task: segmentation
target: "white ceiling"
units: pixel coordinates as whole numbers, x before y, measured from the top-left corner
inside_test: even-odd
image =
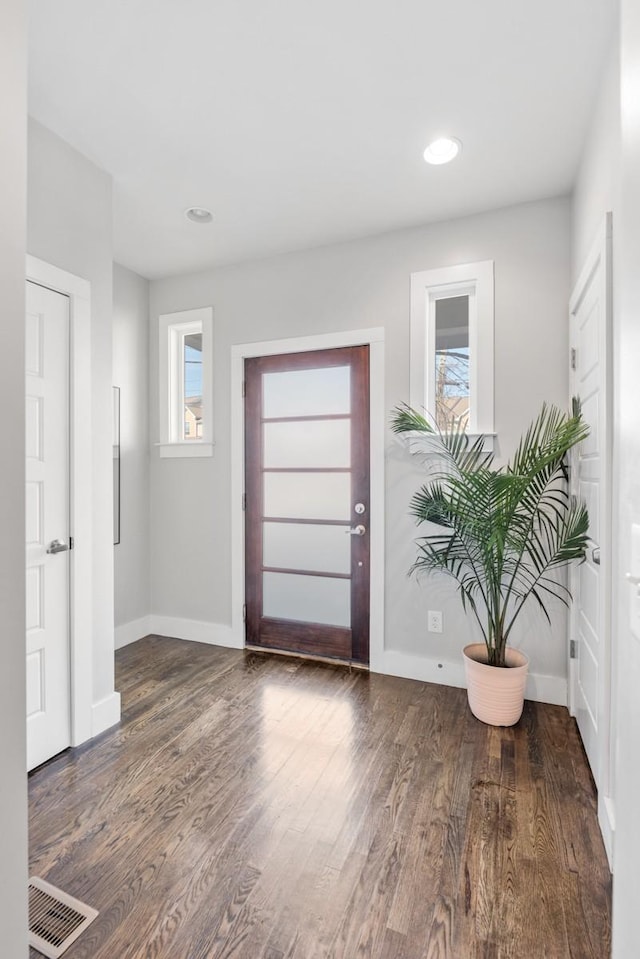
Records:
[[[114,176],[115,258],[145,276],[158,277],[448,218],[570,191],[615,14],[614,0],[177,0],[31,0],[30,113]],[[450,166],[428,167],[421,157],[428,140],[447,132],[463,140],[462,155]],[[193,225],[182,216],[185,207],[207,206],[215,213],[212,225]]]

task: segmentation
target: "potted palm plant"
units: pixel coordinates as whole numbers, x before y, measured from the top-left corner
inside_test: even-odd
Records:
[[[442,572],[455,580],[464,610],[474,619],[484,642],[468,644],[463,651],[470,709],[479,720],[495,725],[514,725],[522,713],[528,661],[524,654],[509,645],[513,629],[525,607],[536,602],[550,623],[549,598],[559,599],[568,605],[571,594],[557,571],[574,560],[584,561],[589,521],[586,507],[571,497],[568,488],[567,453],[589,434],[576,399],[569,414],[546,404],[523,436],[511,460],[499,469],[493,466],[494,455],[483,452],[483,437],[469,438],[464,423],[452,419],[444,431],[408,405],[399,405],[393,412],[391,426],[394,433],[410,435],[412,452],[423,456],[428,481],[414,494],[410,509],[419,524],[430,524],[417,542],[417,557],[410,572]]]

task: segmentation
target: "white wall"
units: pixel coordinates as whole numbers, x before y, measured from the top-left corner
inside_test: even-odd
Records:
[[[114,656],[112,469],[112,179],[57,136],[34,121],[30,121],[28,147],[28,193],[27,247],[30,254],[90,281],[92,298],[91,351],[92,394],[90,398],[93,434],[92,494],[93,498],[93,699],[96,716],[116,722],[119,715],[119,699],[114,694]]]
[[[640,784],[640,637],[631,633],[629,613],[632,589],[622,578],[624,571],[629,569],[631,523],[640,523],[640,378],[637,371],[640,354],[640,74],[640,9],[636,0],[623,0],[621,8],[621,161],[620,199],[615,240],[618,246],[615,275],[617,359],[618,364],[616,442],[618,453],[618,523],[613,535],[618,547],[618,575],[616,581],[616,595],[618,615],[617,641],[617,718],[616,807],[617,825],[614,854],[613,959],[635,959],[639,951],[637,870],[640,859],[640,831],[638,827],[638,799]]]
[[[0,473],[0,526],[3,540],[0,555],[0,614],[2,626],[2,668],[0,672],[0,727],[2,731],[0,799],[0,920],[2,927],[3,954],[14,959],[27,956],[27,845],[25,684],[24,433],[24,281],[26,242],[25,219],[26,187],[26,10],[23,0],[7,0],[3,5],[0,39],[0,181],[0,290],[0,400],[4,409],[12,412],[4,419],[2,465]]]
[[[435,225],[188,276],[151,282],[151,441],[158,440],[157,399],[157,315],[210,304],[214,309],[215,450],[213,459],[162,459],[152,453],[152,607],[154,614],[218,624],[230,623],[230,353],[232,344],[384,325],[386,333],[386,409],[409,397],[409,290],[412,271],[488,259],[495,260],[496,425],[500,455],[510,453],[521,431],[537,413],[543,400],[567,405],[567,315],[570,244],[570,206],[566,199],[554,199]],[[386,469],[386,644],[413,674],[431,675],[431,668],[445,681],[458,672],[461,646],[469,639],[468,626],[449,587],[416,583],[405,575],[413,559],[414,528],[406,507],[420,477],[389,433]],[[535,634],[525,641],[534,673],[551,675],[556,680],[538,687],[539,697],[563,699],[566,689],[565,612],[558,611],[552,636],[541,617],[533,613],[529,623]],[[444,634],[438,637],[426,633],[426,608],[444,609]]]
[[[617,42],[611,44],[611,50],[604,70],[597,100],[594,106],[591,125],[585,143],[573,193],[572,214],[572,275],[575,282],[587,257],[607,211],[613,211],[617,201],[620,157],[620,97],[619,93],[620,73],[619,46]],[[614,236],[617,225],[614,219]]]
[[[640,746],[640,639],[630,629],[630,606],[633,591],[624,579],[631,553],[630,532],[632,523],[640,523],[640,383],[637,366],[640,355],[640,115],[640,90],[638,82],[640,58],[640,12],[636,0],[622,0],[620,32],[616,38],[587,141],[574,196],[573,226],[574,273],[578,271],[585,253],[606,210],[613,210],[614,290],[614,522],[612,662],[614,690],[615,776],[613,787],[616,823],[613,863],[613,959],[636,959],[640,943],[637,915],[637,865],[640,858],[640,835],[637,812],[640,778],[638,757]]]
[[[613,414],[614,424],[618,423],[620,402],[619,385],[620,370],[619,305],[617,291],[617,265],[621,242],[619,230],[620,162],[621,151],[620,132],[620,54],[617,34],[612,37],[610,52],[604,68],[598,93],[594,106],[590,128],[586,137],[572,200],[572,276],[575,283],[597,238],[603,236],[605,213],[613,211],[612,239],[614,296],[613,301]],[[602,781],[599,802],[599,817],[614,829],[616,785],[616,764],[612,746],[607,781]],[[613,588],[610,639],[613,659],[616,655],[618,611],[617,595],[620,565],[618,549],[617,519],[614,524],[612,556],[611,560]],[[612,516],[618,516],[620,491],[617,481],[621,467],[617,426],[613,425]],[[614,661],[611,671],[611,695],[614,704],[616,699],[617,670]],[[614,712],[611,718],[611,744],[615,742],[617,720]]]
[[[120,387],[121,416],[121,540],[114,550],[115,564],[114,571],[116,646],[148,632],[146,620],[150,612],[150,540],[149,455],[149,281],[115,263],[113,273],[113,385]]]

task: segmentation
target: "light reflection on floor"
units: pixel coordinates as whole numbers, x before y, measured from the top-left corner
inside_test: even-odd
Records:
[[[313,822],[314,840],[333,842],[348,816],[353,788],[352,758],[354,717],[351,703],[341,699],[274,683],[265,686],[261,691],[262,737],[259,768],[262,781],[267,788],[270,809],[265,810],[276,832],[280,823],[286,822],[286,830],[301,833]]]

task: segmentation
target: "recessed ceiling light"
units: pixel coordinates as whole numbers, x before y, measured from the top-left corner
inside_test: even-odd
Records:
[[[424,152],[424,158],[426,162],[434,165],[438,165],[447,163],[454,159],[458,154],[462,147],[461,141],[456,138],[448,137],[441,137],[430,143]]]
[[[211,222],[213,218],[212,214],[208,209],[200,207],[192,207],[185,210],[185,215],[191,222],[202,224]]]

